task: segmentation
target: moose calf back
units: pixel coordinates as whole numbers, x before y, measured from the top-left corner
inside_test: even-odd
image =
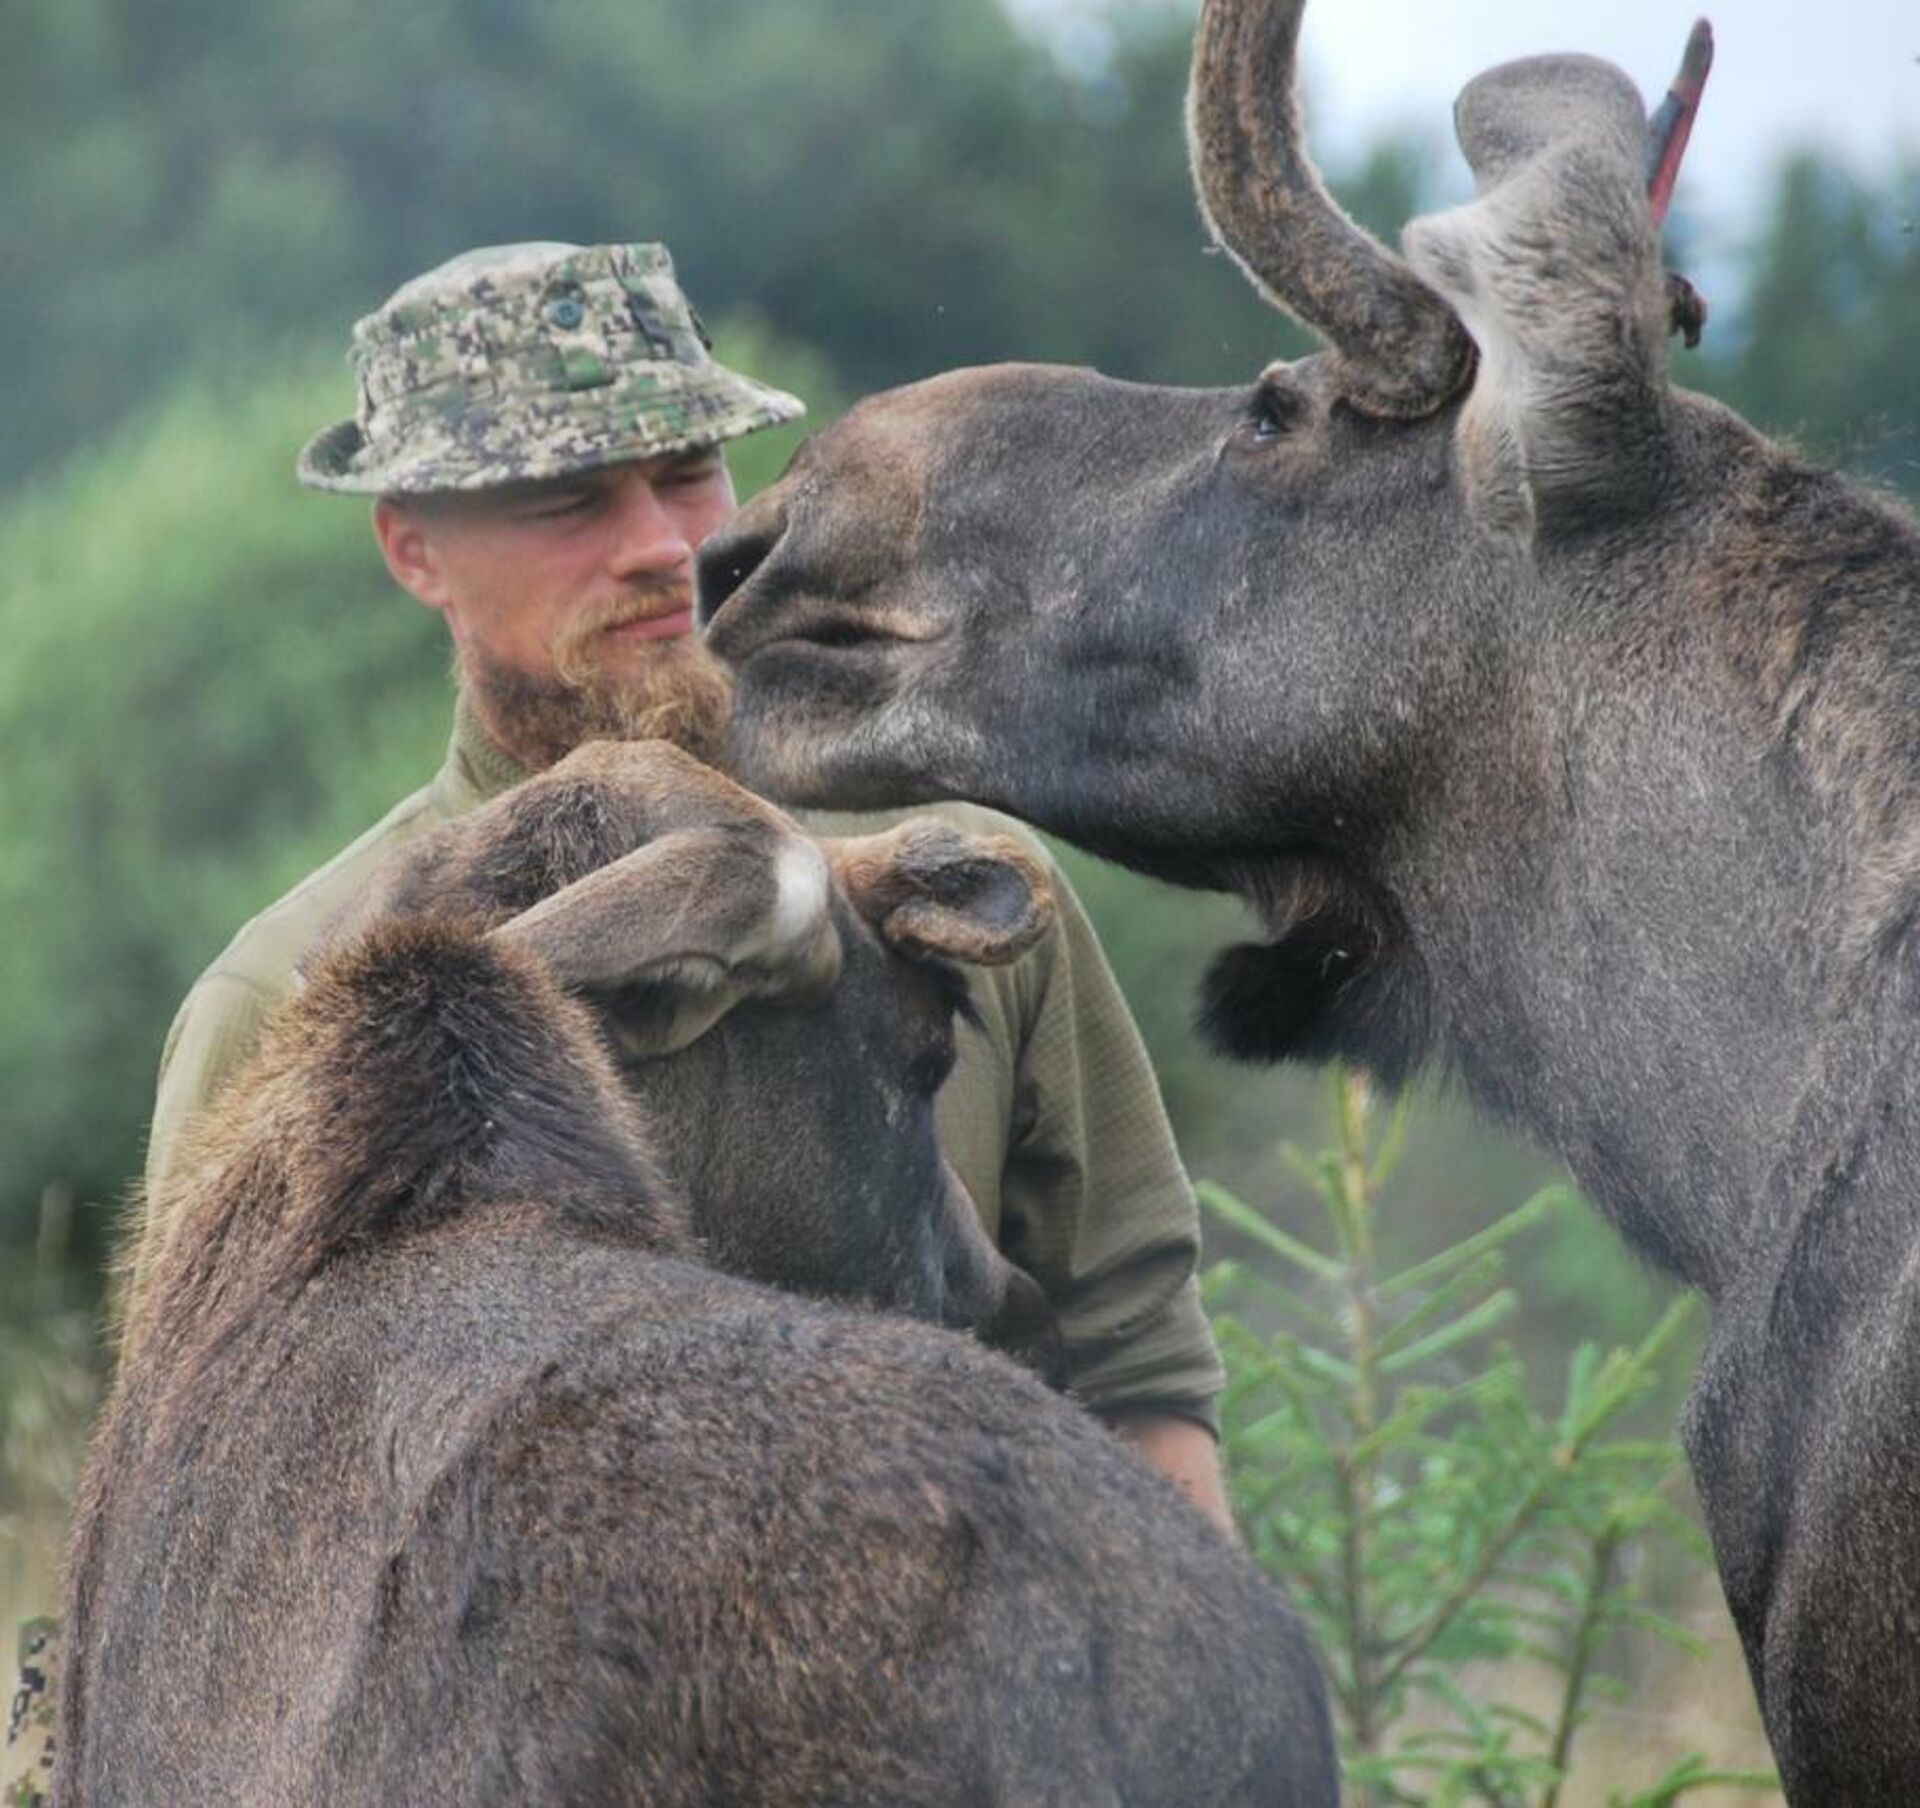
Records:
[[[610,933],[654,937],[668,916],[636,890],[658,878],[684,897],[695,856],[737,859],[741,837],[647,842],[644,823],[527,911],[489,928],[484,911],[374,924],[313,964],[261,1055],[195,1134],[190,1187],[90,1461],[69,1569],[70,1662],[61,1702],[62,1802],[566,1801],[643,1802],[1332,1802],[1334,1769],[1319,1676],[1298,1624],[1246,1559],[1107,1433],[1021,1368],[961,1335],[854,1305],[803,1300],[706,1265],[672,1176],[677,1165],[587,1007],[561,987],[541,945],[607,965]],[[891,868],[884,920],[929,946],[949,938],[994,850],[970,841],[925,896],[913,888],[938,850],[921,838]],[[773,1147],[791,1132],[784,1099],[731,1094],[720,1062],[711,1113]],[[653,983],[776,989],[759,929],[741,927],[754,964],[735,981],[670,961]],[[823,1036],[848,995],[805,933],[806,995]],[[837,1236],[832,1191],[788,1204],[786,1236]],[[838,891],[821,901],[842,941],[869,934]],[[752,1038],[761,1016],[743,1009],[702,1032]],[[1010,919],[1002,890],[970,926],[979,937]],[[693,1014],[656,1001],[646,1023],[685,1025]],[[764,1148],[736,1173],[779,1173]]]

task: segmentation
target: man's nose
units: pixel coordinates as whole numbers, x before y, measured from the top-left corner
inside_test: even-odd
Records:
[[[684,526],[647,478],[636,473],[628,477],[617,489],[615,497],[614,531],[609,553],[610,574],[620,579],[664,575],[690,566],[694,550]]]

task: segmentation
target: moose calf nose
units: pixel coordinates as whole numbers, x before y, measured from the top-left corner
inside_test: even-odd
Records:
[[[742,587],[772,551],[785,529],[785,510],[763,497],[740,511],[728,525],[714,533],[703,543],[697,558],[697,620],[702,628],[708,627],[727,600]]]

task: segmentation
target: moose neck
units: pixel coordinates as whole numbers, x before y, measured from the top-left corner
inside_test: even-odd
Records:
[[[1908,1060],[1912,1003],[1902,955],[1915,905],[1887,877],[1908,869],[1916,791],[1901,675],[1914,662],[1920,550],[1910,527],[1827,476],[1771,453],[1753,457],[1686,532],[1635,530],[1565,553],[1538,573],[1551,617],[1530,627],[1513,696],[1461,743],[1436,750],[1447,779],[1399,845],[1387,848],[1378,877],[1402,911],[1432,1050],[1488,1109],[1554,1148],[1641,1251],[1690,1282],[1718,1294],[1806,1201],[1809,1176],[1907,1129],[1898,1113],[1863,1129],[1847,1100],[1873,1093],[1885,1064]],[[1904,545],[1884,575],[1874,637],[1834,638],[1811,561],[1825,556],[1841,572],[1863,542]],[[1794,571],[1737,557],[1759,519],[1773,533],[1804,511],[1807,536],[1787,542]],[[1725,575],[1717,589],[1693,577],[1703,566]]]
[[[1830,952],[1839,914],[1831,876],[1834,828],[1787,764],[1770,762],[1682,682],[1669,707],[1648,708],[1631,662],[1595,673],[1595,648],[1562,649],[1536,695],[1537,758],[1524,791],[1515,772],[1490,761],[1462,813],[1431,818],[1399,879],[1411,945],[1430,995],[1433,1051],[1488,1110],[1554,1149],[1637,1248],[1685,1280],[1714,1292],[1739,1257],[1825,1051],[1821,1025],[1836,982]],[[1493,805],[1505,831],[1487,834]]]

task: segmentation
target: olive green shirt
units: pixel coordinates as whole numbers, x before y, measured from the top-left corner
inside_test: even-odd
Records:
[[[956,1067],[935,1103],[941,1144],[1003,1250],[1041,1284],[1058,1314],[1074,1391],[1096,1412],[1154,1408],[1179,1412],[1213,1426],[1222,1373],[1197,1293],[1198,1215],[1138,1032],[1081,907],[1055,868],[1059,922],[1040,944],[1006,968],[972,970],[970,984],[981,1023],[959,1028]],[[268,1016],[291,993],[296,963],[328,920],[396,847],[472,809],[526,775],[480,731],[462,699],[447,760],[432,781],[241,930],[183,1001],[164,1048],[148,1149],[145,1198],[160,1200],[184,1127],[254,1050]],[[138,1300],[169,1227],[149,1208],[139,1222],[130,1268],[130,1300]],[[1002,817],[972,806],[948,805],[931,812],[969,829],[1028,834]],[[898,818],[812,813],[801,818],[816,833],[866,832]]]

